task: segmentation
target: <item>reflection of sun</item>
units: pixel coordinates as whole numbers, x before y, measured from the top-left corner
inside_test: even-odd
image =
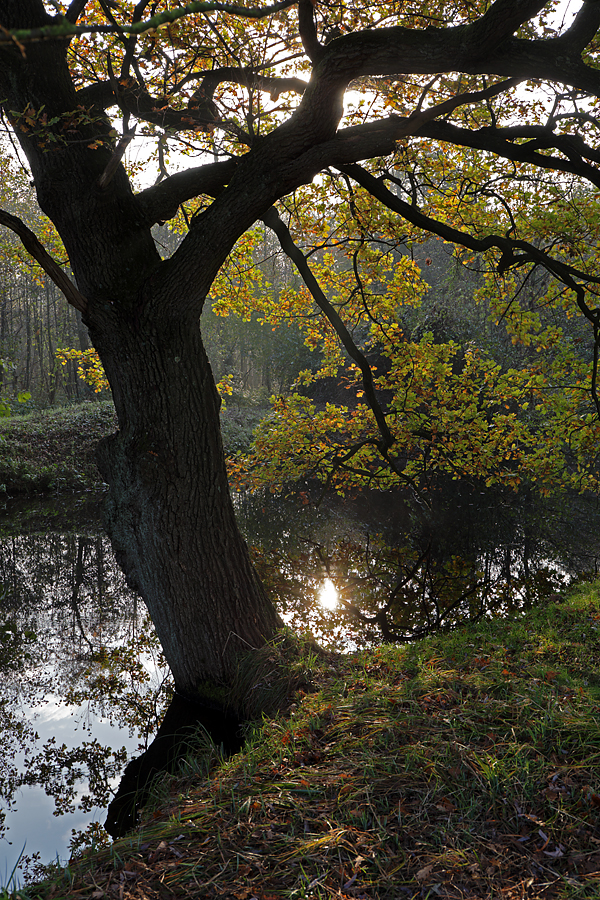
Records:
[[[331,580],[327,577],[319,591],[319,599],[320,605],[326,609],[332,610],[335,609],[338,603],[338,592]]]

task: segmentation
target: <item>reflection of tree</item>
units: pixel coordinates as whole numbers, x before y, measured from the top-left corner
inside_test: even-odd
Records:
[[[432,517],[415,525],[400,494],[363,495],[351,503],[329,501],[316,510],[308,501],[304,504],[261,494],[237,498],[238,511],[260,571],[281,609],[296,629],[308,627],[322,640],[346,647],[394,639],[406,640],[475,617],[532,603],[561,576],[592,568],[600,554],[596,505],[580,497],[541,503],[524,496],[447,484],[432,501]],[[61,812],[73,807],[75,782],[83,774],[90,786],[83,804],[106,804],[109,778],[123,762],[123,754],[92,739],[72,748],[39,740],[25,710],[43,706],[50,695],[64,704],[83,705],[134,731],[146,747],[170,698],[168,675],[151,625],[115,564],[107,539],[89,528],[82,533],[53,531],[0,538],[0,580],[6,588],[0,598],[0,672],[4,678],[0,709],[0,802],[9,810],[20,784],[43,784]],[[341,603],[335,611],[324,611],[316,599],[326,575],[337,586]],[[23,770],[13,760],[20,755],[28,760]]]
[[[15,795],[21,785],[41,785],[54,800],[57,814],[72,811],[82,778],[88,785],[88,791],[76,801],[85,812],[95,806],[106,806],[112,792],[109,786],[126,761],[125,749],[114,750],[92,738],[71,749],[51,739],[41,745],[31,714],[50,700],[67,705],[85,705],[89,713],[108,716],[114,724],[130,728],[146,745],[170,697],[168,672],[159,654],[151,626],[139,609],[138,599],[128,590],[104,535],[48,532],[41,534],[14,535],[0,539],[0,580],[5,588],[0,600],[0,667],[4,681],[0,707],[0,728],[3,738],[0,753],[0,803],[5,811],[15,808]],[[5,815],[0,812],[0,836]],[[40,639],[32,643],[34,632]]]
[[[9,619],[0,623],[0,673],[3,683],[6,687],[0,703],[0,733],[2,737],[2,747],[0,761],[0,840],[5,837],[5,826],[6,812],[14,807],[14,796],[19,783],[19,768],[15,762],[19,754],[26,750],[38,738],[32,725],[24,719],[21,713],[18,693],[11,689],[11,680],[6,676],[12,674],[13,678],[22,675],[31,658],[31,648],[35,643],[35,634],[29,629],[20,629],[13,620]]]
[[[355,502],[332,501],[316,510],[308,503],[301,509],[282,498],[266,500],[263,495],[238,499],[238,513],[254,552],[260,572],[291,627],[301,631],[308,627],[320,639],[340,646],[374,644],[384,641],[410,641],[482,616],[507,613],[532,605],[581,572],[594,571],[600,554],[597,502],[591,498],[565,495],[562,499],[542,500],[529,494],[487,489],[474,485],[450,483],[437,486],[431,497],[431,513],[427,519],[412,520],[400,494],[375,495],[371,504],[366,494],[361,495],[362,518],[356,519]],[[339,605],[334,611],[321,608],[316,598],[325,576],[331,578],[338,591]]]

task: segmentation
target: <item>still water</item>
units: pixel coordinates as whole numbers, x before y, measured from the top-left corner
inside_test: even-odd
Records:
[[[101,529],[99,499],[88,496],[23,504],[8,501],[0,518],[0,730],[0,884],[6,884],[20,856],[24,867],[69,857],[72,831],[102,835],[101,823],[125,762],[148,744],[170,697],[170,678],[141,602],[126,586]],[[368,646],[386,639],[405,640],[482,615],[510,615],[547,597],[581,573],[597,574],[600,557],[600,515],[597,502],[576,497],[551,502],[448,486],[426,516],[416,515],[401,495],[391,494],[332,501],[315,508],[304,493],[299,500],[260,495],[235,497],[237,512],[260,573],[285,620],[298,632],[309,630],[323,643],[342,650]]]

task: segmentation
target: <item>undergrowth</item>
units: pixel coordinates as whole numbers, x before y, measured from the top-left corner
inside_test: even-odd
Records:
[[[213,751],[211,765],[204,765],[198,747],[176,774],[163,779],[139,829],[108,847],[86,851],[65,870],[55,869],[49,881],[20,891],[21,898],[117,897],[130,900],[176,897],[242,900],[398,900],[402,898],[600,898],[600,601],[598,584],[579,587],[566,601],[538,609],[514,621],[499,619],[403,647],[391,646],[343,657],[309,656],[309,685],[298,691],[287,715],[271,715],[249,732],[244,751],[223,762]]]
[[[76,490],[100,486],[102,482],[94,461],[94,451],[99,439],[115,430],[115,416],[112,401],[82,403],[67,407],[34,412],[24,415],[0,419],[0,492],[8,495],[41,493],[49,491]]]
[[[0,495],[32,494],[101,488],[102,481],[94,461],[95,449],[100,439],[114,432],[117,423],[112,401],[83,402],[70,406],[31,412],[23,415],[0,418]],[[254,429],[264,414],[264,410],[229,406],[222,414],[221,421],[224,444],[228,456],[249,450]]]

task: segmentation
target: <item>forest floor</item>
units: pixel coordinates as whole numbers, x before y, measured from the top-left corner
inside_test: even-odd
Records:
[[[509,899],[600,898],[600,582],[578,585],[563,598],[511,619],[497,618],[402,647],[392,646],[335,657],[304,656],[305,687],[293,696],[288,710],[251,727],[244,751],[224,761],[192,751],[174,775],[162,777],[139,828],[110,845],[86,851],[65,868],[52,871],[50,881],[20,890],[20,898],[117,898],[125,900],[184,897],[213,900],[369,900],[498,898]]]
[[[101,489],[102,481],[94,461],[94,452],[99,439],[115,431],[116,419],[112,401],[95,401],[0,418],[0,496]],[[222,415],[222,433],[227,452],[233,454],[248,449],[254,429],[267,410],[250,407],[241,407],[230,404]]]

